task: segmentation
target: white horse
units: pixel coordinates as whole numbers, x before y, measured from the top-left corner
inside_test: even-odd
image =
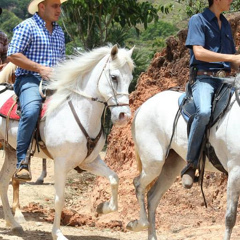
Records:
[[[132,78],[132,73],[134,66],[131,56],[133,50],[119,49],[115,46],[111,47],[103,47],[65,61],[54,69],[51,86],[56,91],[51,98],[46,115],[40,123],[40,134],[54,160],[55,196],[55,216],[52,231],[52,236],[54,240],[67,240],[60,229],[61,212],[64,204],[64,191],[67,174],[70,170],[78,166],[83,169],[97,175],[107,177],[111,185],[112,196],[109,202],[104,202],[98,206],[97,211],[104,214],[118,210],[118,176],[111,170],[106,165],[100,157],[99,153],[103,148],[105,141],[104,135],[101,131],[102,127],[101,118],[105,106],[109,107],[111,111],[111,119],[113,123],[119,126],[125,125],[131,115],[131,111],[129,107],[129,99],[128,88]],[[16,138],[18,126],[18,122],[11,120],[8,123],[8,140],[9,144],[5,148],[5,160],[0,175],[0,190],[5,218],[7,223],[16,234],[23,231],[22,227],[13,217],[9,204],[7,193],[9,182],[16,168]],[[0,116],[0,135],[3,140],[6,133],[6,119]],[[0,95],[0,106],[12,95],[12,91],[7,91]],[[96,143],[93,149],[87,147],[87,143],[97,136],[99,136],[99,140]],[[46,155],[42,152],[34,154],[37,157],[45,158]],[[77,122],[82,123],[81,127]],[[76,116],[72,115],[75,111]]]
[[[161,198],[165,192],[169,189],[186,165],[185,159],[186,159],[188,141],[187,134],[187,124],[181,115],[179,118],[171,145],[171,149],[167,158],[165,158],[172,134],[174,120],[179,107],[178,104],[178,99],[182,93],[168,90],[160,93],[147,100],[137,111],[132,126],[132,133],[135,145],[136,155],[140,172],[140,175],[134,179],[134,184],[138,201],[140,205],[140,219],[129,222],[126,228],[133,231],[138,231],[148,229],[148,240],[156,240],[157,238],[155,227],[155,212]],[[214,148],[217,156],[228,173],[227,198],[227,209],[225,219],[225,233],[224,240],[230,240],[232,229],[235,224],[238,201],[240,192],[240,146],[238,140],[240,136],[239,117],[240,119],[240,108],[237,102],[234,95],[231,100],[232,101],[226,114],[211,128],[209,140],[211,144]],[[148,192],[147,197],[148,215],[146,212],[144,201],[144,194],[147,186],[152,184],[153,180],[157,180]],[[219,171],[207,160],[206,171]],[[240,75],[238,75],[237,80],[240,80]]]

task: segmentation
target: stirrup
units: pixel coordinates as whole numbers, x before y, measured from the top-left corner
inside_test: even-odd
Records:
[[[195,168],[193,163],[188,163],[186,167],[182,169],[184,170],[181,171],[181,177],[191,168],[195,169],[196,171],[196,166]]]
[[[14,172],[13,178],[19,181],[24,181],[22,182],[29,181],[33,178],[32,177],[31,171],[29,165],[24,163],[25,160],[24,160],[20,163],[20,167],[16,169],[15,174]],[[29,174],[28,177],[24,177],[24,176],[22,177],[18,176],[18,174],[21,170],[25,169],[28,173]]]
[[[197,170],[197,169],[194,165],[193,163],[188,163],[186,167],[181,171],[181,179],[185,173],[191,168],[195,170]],[[195,174],[193,182],[195,183],[199,181],[199,176],[196,176]]]

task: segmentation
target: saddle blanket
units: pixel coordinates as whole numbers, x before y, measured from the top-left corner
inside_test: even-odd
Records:
[[[16,120],[18,121],[20,118],[20,117],[17,113],[17,109],[18,105],[16,100],[16,96],[14,93],[13,96],[12,96],[4,103],[0,109],[0,116],[4,117],[5,118],[9,117],[9,119]],[[43,103],[41,112],[40,117],[41,120],[43,118],[45,113],[47,109],[47,106],[48,100]]]

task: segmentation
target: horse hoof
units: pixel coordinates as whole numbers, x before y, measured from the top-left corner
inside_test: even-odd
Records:
[[[43,185],[44,181],[45,180],[40,179],[39,181],[39,179],[34,183],[37,185]]]
[[[98,205],[96,210],[98,214],[107,214],[112,212],[117,211],[117,207],[110,208],[109,206],[109,202],[104,202]]]
[[[140,224],[138,220],[134,220],[134,221],[129,222],[126,227],[127,230],[136,232],[148,229],[149,224],[148,222]]]
[[[18,227],[16,227],[12,229],[13,234],[18,236],[22,236],[24,232],[22,227],[20,226]]]
[[[136,231],[134,229],[138,222],[138,220],[134,220],[134,221],[129,222],[126,227],[127,230],[132,231]]]
[[[103,214],[104,212],[104,208],[108,207],[106,205],[108,204],[104,202],[105,203],[102,203],[98,205],[96,210],[98,214]]]
[[[26,221],[22,213],[18,213],[20,214],[15,214],[14,218],[16,222],[18,222],[20,224],[26,223]]]

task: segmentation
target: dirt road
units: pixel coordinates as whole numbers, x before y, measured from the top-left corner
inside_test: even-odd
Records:
[[[54,196],[53,173],[53,162],[49,160],[47,162],[48,175],[45,181],[44,185],[35,185],[34,182],[40,174],[41,168],[41,160],[37,159],[33,159],[32,164],[33,179],[30,183],[22,184],[20,190],[21,205],[27,222],[22,225],[25,233],[21,236],[14,236],[10,230],[5,227],[1,202],[0,203],[0,239],[9,240],[51,240],[51,233],[54,203],[53,202]],[[191,209],[184,209],[180,212],[175,210],[175,206],[168,206],[166,204],[157,211],[163,214],[157,231],[159,240],[218,240],[222,239],[224,231],[224,210],[219,213],[222,218],[213,215],[218,212],[216,209],[214,214],[206,215],[213,210],[211,206],[209,210],[202,207]],[[82,226],[73,227],[67,226],[62,226],[61,228],[65,236],[70,240],[147,240],[147,232],[134,233],[126,231],[124,225],[119,232],[118,228],[110,228],[93,224],[84,225]],[[79,179],[79,175],[73,170],[68,176],[66,191],[66,209],[71,209],[73,212],[77,210],[79,214],[84,213],[83,218],[89,214],[91,219],[96,219],[94,211],[92,208],[92,203],[82,206],[83,200],[88,200],[88,190],[94,182],[94,177],[87,175],[81,177],[84,187],[76,186],[76,179]],[[122,221],[117,214],[111,213],[103,218],[106,223],[115,218],[116,221]],[[233,232],[232,240],[240,240],[240,227],[238,223]],[[12,188],[10,184],[9,191],[10,205],[12,202]],[[171,209],[171,214],[166,215],[164,212],[167,208]]]

